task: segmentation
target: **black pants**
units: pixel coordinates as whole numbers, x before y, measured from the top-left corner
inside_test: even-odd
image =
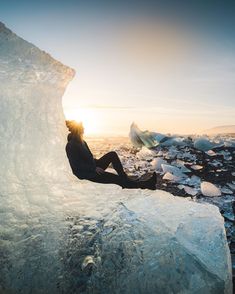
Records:
[[[101,174],[97,173],[95,177],[91,179],[90,180],[94,182],[101,183],[109,183],[116,184],[122,187],[123,188],[147,188],[145,182],[136,182],[129,179],[128,178],[123,169],[122,163],[121,162],[116,152],[113,151],[106,154],[96,161],[96,166],[101,168],[105,170],[109,165],[111,162],[118,175],[109,172],[105,172]]]

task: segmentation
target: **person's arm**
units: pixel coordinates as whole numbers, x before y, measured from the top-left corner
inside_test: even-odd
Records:
[[[105,171],[100,167],[96,166],[97,160],[97,159],[93,157],[93,155],[88,146],[85,140],[84,142],[86,146],[86,147],[93,158],[96,168],[95,169],[96,173],[101,174],[103,174]]]
[[[86,141],[84,141],[84,143],[87,149],[93,158],[94,158],[94,157]]]
[[[66,147],[66,151],[68,159],[69,159],[70,165],[75,175],[81,175],[81,174],[85,175],[95,173],[96,166],[94,161],[93,159],[85,149],[84,151],[85,148],[78,144],[74,145],[75,144],[70,144],[68,143]]]
[[[88,161],[93,160],[93,156],[91,152],[90,154],[89,148],[88,150],[81,142],[81,144],[77,144],[76,146],[77,150],[77,152],[79,155],[79,156],[83,158],[83,159]]]

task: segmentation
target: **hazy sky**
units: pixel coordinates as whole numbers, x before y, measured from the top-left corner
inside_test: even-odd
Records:
[[[0,0],[0,20],[20,36],[48,52],[55,58],[76,69],[76,77],[67,89],[63,102],[66,113],[71,116],[78,115],[84,122],[88,132],[122,134],[127,135],[132,121],[136,122],[140,128],[163,132],[193,133],[197,131],[219,125],[235,124],[235,1],[200,0],[190,1],[165,0],[159,1],[98,1],[53,0],[23,1]]]

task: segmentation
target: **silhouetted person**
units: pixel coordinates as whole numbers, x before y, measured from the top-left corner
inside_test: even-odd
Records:
[[[148,181],[136,181],[129,179],[123,168],[122,164],[116,152],[112,151],[106,154],[99,159],[95,159],[87,144],[83,139],[84,129],[82,123],[78,123],[75,121],[66,121],[66,124],[70,132],[68,135],[68,142],[66,146],[66,152],[74,175],[81,179],[86,179],[94,182],[101,183],[109,183],[116,184],[124,188],[136,188],[149,189],[153,190],[156,189],[156,172]],[[111,162],[113,167],[116,171],[118,175],[105,171]]]

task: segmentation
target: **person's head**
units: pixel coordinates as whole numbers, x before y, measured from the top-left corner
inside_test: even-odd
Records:
[[[84,132],[84,128],[82,122],[77,122],[74,120],[66,120],[66,125],[69,130],[73,136],[78,137],[76,138],[82,139]]]

